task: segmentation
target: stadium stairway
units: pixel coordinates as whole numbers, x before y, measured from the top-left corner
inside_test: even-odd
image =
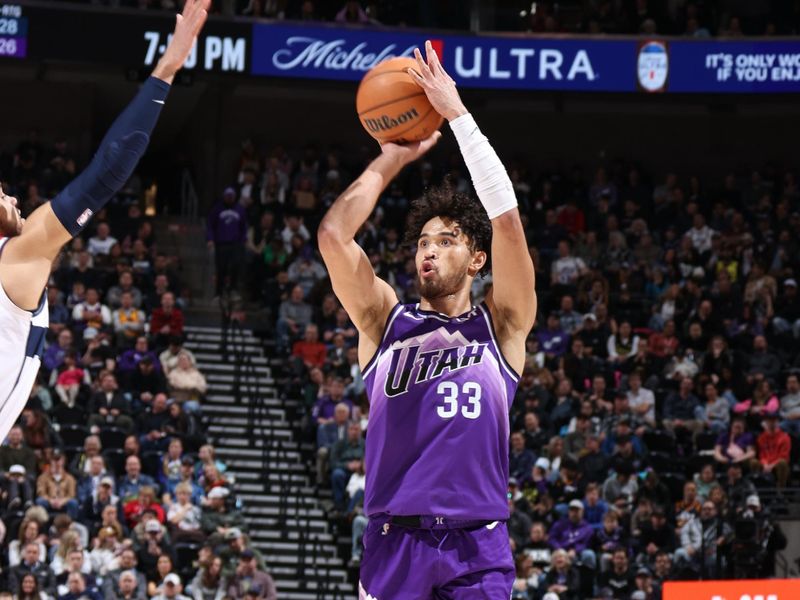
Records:
[[[348,583],[346,539],[338,539],[330,527],[311,482],[309,456],[314,447],[302,443],[297,418],[299,401],[290,399],[281,399],[272,376],[281,366],[281,361],[266,357],[265,348],[270,342],[255,337],[252,331],[236,328],[226,331],[219,327],[186,326],[186,347],[196,354],[199,369],[206,375],[209,388],[203,407],[207,435],[235,480],[234,488],[240,501],[253,545],[263,553],[270,573],[276,581],[280,600],[354,600],[356,596],[352,583]]]

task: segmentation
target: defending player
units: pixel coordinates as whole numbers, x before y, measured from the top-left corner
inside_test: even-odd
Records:
[[[426,46],[427,63],[417,50],[418,72],[412,73],[436,110],[450,122],[483,207],[445,188],[428,194],[411,209],[407,240],[416,244],[416,263],[421,300],[418,305],[400,305],[393,289],[375,275],[366,255],[353,238],[375,207],[379,194],[404,166],[423,155],[441,137],[438,132],[425,141],[405,146],[386,144],[364,173],[337,199],[320,226],[319,243],[336,293],[359,330],[359,357],[371,406],[366,455],[365,511],[370,520],[363,539],[365,550],[361,570],[360,597],[375,600],[510,598],[515,571],[506,528],[509,439],[508,413],[524,362],[524,341],[535,319],[536,303],[533,268],[511,183],[500,160],[463,105],[454,85],[428,42]],[[489,268],[491,255],[494,285],[483,304],[473,307],[470,300],[471,281]]]
[[[182,14],[178,15],[174,33],[168,46],[153,72],[129,106],[119,116],[106,135],[93,159],[86,169],[50,202],[36,209],[27,220],[21,217],[16,199],[0,191],[0,327],[0,441],[4,440],[26,403],[39,368],[44,339],[48,326],[48,312],[44,290],[54,261],[64,244],[80,232],[94,213],[98,212],[127,181],[145,150],[175,75],[183,65],[206,19],[210,0],[186,0]]]

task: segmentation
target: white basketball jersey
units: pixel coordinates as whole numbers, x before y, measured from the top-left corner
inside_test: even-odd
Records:
[[[39,306],[33,313],[17,306],[11,301],[0,283],[0,444],[4,441],[9,431],[17,420],[28,400],[34,382],[39,371],[46,333],[49,325],[49,316],[46,295],[43,291]],[[9,238],[0,238],[0,257],[5,244]]]

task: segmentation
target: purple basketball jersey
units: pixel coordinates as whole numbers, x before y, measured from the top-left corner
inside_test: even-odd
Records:
[[[421,310],[418,305],[398,304],[390,314],[380,346],[363,373],[370,404],[370,412],[366,446],[365,512],[369,516],[385,513],[391,515],[435,515],[458,519],[504,520],[508,518],[507,496],[509,441],[509,411],[519,379],[505,361],[497,345],[488,308],[482,304],[461,316],[449,318],[437,312]]]

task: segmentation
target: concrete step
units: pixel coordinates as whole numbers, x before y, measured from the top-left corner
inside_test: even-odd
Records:
[[[203,403],[203,407],[210,406],[217,406],[221,407],[235,405],[241,406],[250,404],[251,400],[251,396],[243,394],[238,400],[232,393],[219,393],[226,391],[230,392],[232,390],[220,390],[216,393],[212,392],[207,395]],[[296,408],[301,402],[289,399],[285,400],[281,400],[275,396],[275,390],[272,388],[260,388],[264,395],[259,400],[261,405],[269,407],[279,407]],[[224,386],[220,385],[214,387],[226,387],[230,388],[232,386]]]

